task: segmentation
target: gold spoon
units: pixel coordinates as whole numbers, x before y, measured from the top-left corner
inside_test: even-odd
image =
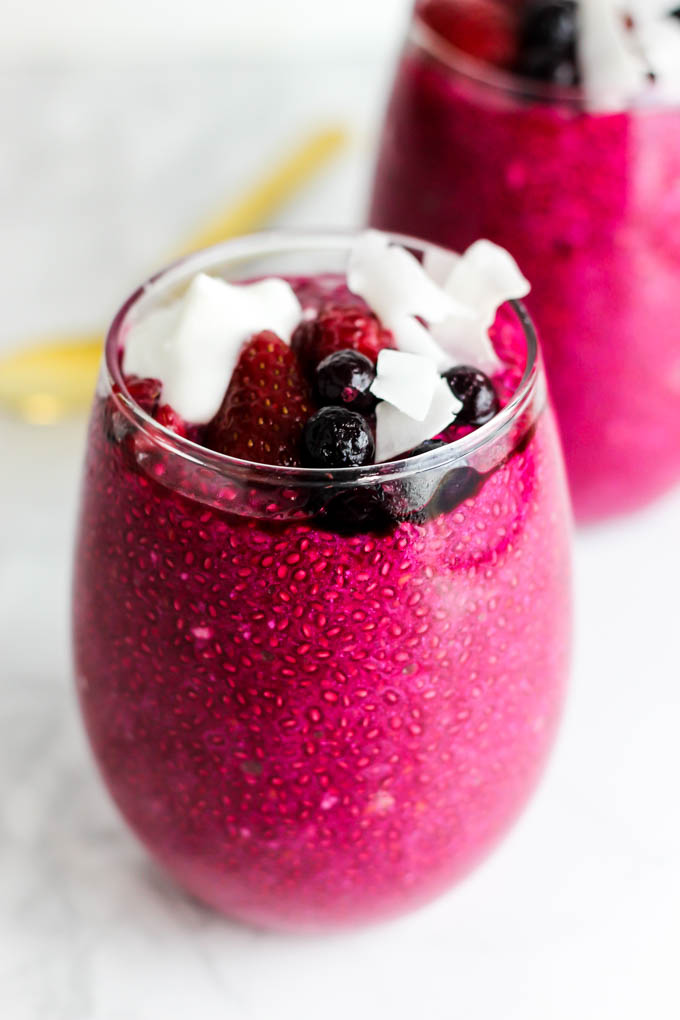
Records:
[[[94,388],[103,346],[102,333],[55,336],[0,356],[0,405],[31,424],[51,424],[89,405]],[[176,257],[259,228],[346,143],[347,137],[345,130],[333,127],[315,132],[288,154],[273,170],[247,190],[238,201],[214,216],[182,245],[171,257]]]

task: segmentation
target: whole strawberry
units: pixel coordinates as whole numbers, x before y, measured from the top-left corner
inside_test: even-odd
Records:
[[[297,356],[280,338],[270,331],[263,331],[247,342],[243,348],[221,407],[206,429],[203,443],[214,450],[240,459],[273,465],[300,466],[300,447],[303,428],[313,410],[309,384],[300,368]]]
[[[330,305],[321,309],[316,319],[301,323],[294,332],[292,339],[292,347],[306,370],[311,373],[321,361],[332,354],[348,350],[357,351],[375,363],[380,349],[395,347],[391,332],[383,327],[375,315],[360,306],[340,306]]]

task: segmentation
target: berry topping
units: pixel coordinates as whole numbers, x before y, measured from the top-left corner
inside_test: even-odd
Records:
[[[519,35],[519,54],[516,67],[517,72],[527,77],[566,86],[576,85],[580,79],[577,57],[577,5],[575,0],[530,0],[523,14]]]
[[[428,516],[435,517],[441,514],[450,512],[466,500],[475,496],[480,489],[484,481],[484,476],[473,468],[468,466],[453,469],[448,473],[439,487],[428,507]]]
[[[489,421],[498,413],[499,403],[497,395],[492,382],[483,372],[471,366],[457,366],[447,371],[444,375],[452,392],[461,401],[462,406],[458,412],[455,421],[456,425],[469,425],[477,428]]]
[[[343,490],[331,496],[323,505],[319,520],[341,534],[351,535],[368,531],[385,531],[394,523],[384,491],[380,485],[372,485]]]
[[[129,395],[135,402],[140,407],[149,414],[153,415],[159,401],[162,387],[161,383],[158,379],[150,378],[142,378],[135,376],[126,377],[126,387]]]
[[[366,465],[373,461],[375,449],[374,439],[367,421],[358,413],[342,407],[324,407],[309,419],[304,427],[302,450],[302,457],[304,466],[328,469]]]
[[[498,67],[510,67],[516,59],[516,37],[513,13],[507,6],[494,0],[427,0],[422,7],[422,17],[427,24],[445,39],[458,48],[480,60]]]
[[[204,442],[210,448],[237,458],[275,465],[296,466],[300,464],[299,450],[304,425],[312,408],[308,384],[290,347],[272,332],[264,331],[248,341],[242,350],[220,409],[207,427]]]
[[[432,438],[423,442],[408,454],[409,458],[411,458],[431,451],[447,445],[446,441],[442,439]]]
[[[164,404],[158,408],[154,416],[156,421],[161,425],[182,437],[188,437],[189,430],[187,422],[178,415],[169,404]]]
[[[376,377],[375,365],[365,356],[357,351],[345,350],[328,356],[317,366],[315,374],[315,392],[319,406],[344,406],[356,411],[367,413],[373,410],[377,400],[369,391]]]
[[[301,323],[293,334],[291,343],[302,364],[310,370],[330,355],[347,350],[357,351],[373,362],[377,361],[378,352],[384,348],[394,346],[392,333],[381,325],[377,317],[363,307],[333,305],[322,308],[317,318]]]

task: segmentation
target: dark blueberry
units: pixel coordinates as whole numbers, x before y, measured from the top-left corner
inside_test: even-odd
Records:
[[[477,494],[484,480],[484,476],[470,466],[452,469],[446,476],[437,490],[428,508],[432,516],[450,512],[463,502]]]
[[[388,494],[390,511],[396,520],[422,524],[452,510],[465,500],[475,495],[484,479],[475,469],[465,466],[447,471],[443,476],[429,471],[403,481]]]
[[[364,413],[372,412],[376,404],[376,399],[369,391],[376,374],[374,365],[367,357],[357,351],[345,350],[330,355],[321,361],[315,370],[315,390],[319,406],[342,406]]]
[[[529,426],[524,434],[520,439],[514,449],[511,455],[524,453],[535,434],[536,430],[536,424],[535,422]]]
[[[305,424],[302,440],[302,461],[304,466],[328,469],[347,467],[356,467],[372,463],[375,451],[374,439],[367,421],[358,413],[342,407],[324,407],[313,415]]]
[[[463,502],[476,494],[483,483],[483,476],[474,469],[467,466],[453,469],[448,472],[426,505],[412,512],[407,519],[414,523],[424,523],[437,517],[442,514],[449,513]]]
[[[390,528],[394,522],[390,514],[384,491],[380,485],[371,485],[339,491],[324,501],[321,518],[325,525],[340,534],[349,535],[371,531],[384,532]]]
[[[446,440],[433,438],[424,441],[417,447],[412,450],[408,455],[411,458],[431,451],[447,445]]]
[[[385,483],[386,496],[391,516],[398,521],[416,519],[417,515],[422,514],[425,507],[429,502],[441,478],[441,468],[439,471],[431,470],[420,471],[413,474],[406,474],[398,480]],[[447,445],[444,440],[432,438],[425,441],[408,453],[408,457],[412,458]]]
[[[462,406],[455,420],[455,425],[469,425],[477,428],[489,421],[499,412],[499,402],[495,389],[491,380],[481,371],[471,366],[457,366],[443,373],[453,394],[462,402]]]
[[[526,77],[565,86],[577,85],[580,79],[577,57],[577,0],[530,0],[524,12],[520,28],[517,72]]]

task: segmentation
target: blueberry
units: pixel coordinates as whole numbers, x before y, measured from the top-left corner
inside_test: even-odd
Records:
[[[376,374],[374,365],[367,357],[357,351],[345,350],[330,355],[320,362],[315,371],[315,388],[318,404],[322,406],[343,406],[359,412],[368,413],[372,411],[377,403],[376,399],[369,391]]]
[[[499,401],[492,382],[483,372],[471,366],[457,366],[447,371],[444,375],[453,394],[462,402],[462,406],[455,419],[455,425],[469,425],[477,428],[489,421],[499,412]]]
[[[447,445],[445,440],[433,438],[424,441],[417,447],[412,450],[408,455],[411,458],[431,451]]]
[[[441,470],[429,470],[421,471],[414,474],[406,474],[398,480],[386,483],[387,497],[390,512],[395,520],[415,520],[418,515],[423,513],[425,507],[429,502],[441,479]],[[411,458],[448,445],[443,439],[428,439],[408,453],[408,457]]]
[[[302,461],[304,466],[328,469],[347,467],[356,467],[372,463],[375,451],[374,439],[366,419],[357,412],[342,407],[324,407],[313,415],[305,424],[302,440]]]
[[[394,520],[422,524],[454,509],[461,503],[475,495],[483,483],[485,477],[468,465],[436,474],[432,472],[424,472],[420,475],[402,480],[388,487],[387,497],[389,510]]]
[[[357,487],[340,491],[328,497],[323,504],[321,520],[334,531],[344,535],[349,535],[368,532],[385,532],[394,524],[383,489],[378,483],[370,486]]]
[[[577,85],[580,79],[577,58],[577,0],[530,0],[524,13],[520,31],[517,72],[526,77],[565,86]]]
[[[461,503],[477,494],[484,480],[484,476],[470,466],[464,466],[450,471],[442,482],[430,503],[428,509],[432,517],[444,513],[448,513],[454,509]]]

